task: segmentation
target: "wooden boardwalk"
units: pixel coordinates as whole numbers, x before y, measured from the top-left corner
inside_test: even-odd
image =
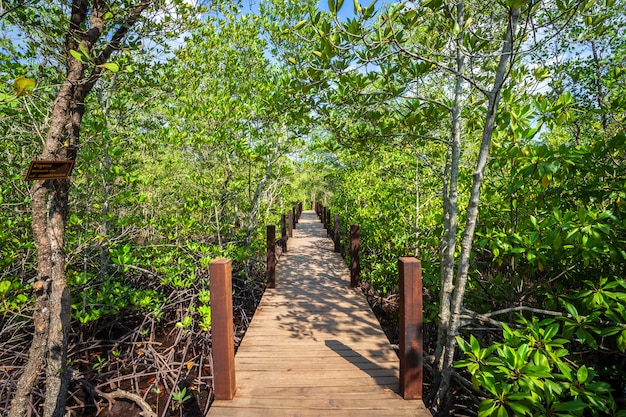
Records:
[[[398,395],[399,373],[398,358],[360,290],[350,288],[349,272],[339,254],[333,253],[333,245],[313,211],[304,211],[289,243],[288,253],[281,257],[277,270],[275,289],[267,289],[235,357],[236,381],[237,390],[234,399],[215,401],[209,411],[208,417],[321,417],[325,416],[350,417],[395,417],[408,416],[431,417],[421,400],[405,401]]]

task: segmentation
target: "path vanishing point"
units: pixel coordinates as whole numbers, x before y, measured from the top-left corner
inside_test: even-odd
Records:
[[[276,288],[266,290],[235,357],[236,381],[236,392],[233,400],[215,400],[207,417],[401,417],[405,416],[424,417],[432,416],[421,400],[404,400],[399,394],[399,360],[360,289],[350,287],[350,273],[340,255],[333,252],[333,245],[313,211],[304,211],[292,238],[288,240],[288,252],[281,257],[276,270]]]

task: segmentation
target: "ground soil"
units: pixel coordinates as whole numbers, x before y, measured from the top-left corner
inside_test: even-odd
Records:
[[[168,301],[157,314],[144,314],[126,309],[117,315],[83,325],[73,321],[69,350],[72,377],[67,401],[68,417],[122,417],[139,416],[141,411],[137,401],[143,401],[160,417],[200,417],[205,416],[212,400],[211,343],[210,331],[203,331],[194,325],[182,328],[176,325],[189,311],[189,306],[196,304],[198,288],[174,289],[161,288],[169,292]],[[10,398],[19,376],[18,370],[26,358],[32,331],[27,311],[21,320],[4,317],[0,321],[0,417],[7,416]],[[241,340],[264,290],[264,268],[262,262],[251,262],[247,265],[233,264],[235,339],[237,345]],[[32,397],[32,417],[41,416],[42,396],[44,381],[42,376]],[[177,401],[176,396],[184,390],[185,395]]]

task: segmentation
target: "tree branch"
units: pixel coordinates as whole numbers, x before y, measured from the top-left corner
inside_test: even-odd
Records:
[[[21,2],[12,7],[8,8],[10,9],[5,10],[1,13],[0,14],[0,19],[2,19],[7,15],[12,12],[22,7],[26,6],[29,2]]]
[[[111,403],[114,403],[116,399],[122,399],[129,400],[133,402],[143,410],[139,414],[145,417],[158,417],[152,410],[150,406],[143,398],[136,394],[132,393],[119,389],[110,393],[106,393],[96,389],[95,390],[96,393],[107,400]]]

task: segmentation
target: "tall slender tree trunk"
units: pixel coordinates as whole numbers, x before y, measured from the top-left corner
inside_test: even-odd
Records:
[[[454,273],[456,242],[458,226],[458,182],[461,141],[462,121],[461,116],[463,104],[464,85],[465,81],[462,76],[465,70],[465,57],[461,49],[461,34],[455,41],[456,57],[456,74],[454,96],[454,102],[451,114],[451,135],[444,176],[443,206],[444,218],[444,236],[441,247],[441,286],[439,316],[439,325],[435,357],[435,387],[439,384],[445,364],[444,358],[448,348],[446,343],[451,321],[451,295],[454,288]],[[464,3],[460,0],[457,4],[457,23],[461,28],[464,24]]]
[[[467,216],[461,244],[461,249],[455,281],[453,287],[451,303],[451,309],[445,335],[439,334],[444,340],[437,343],[443,345],[441,356],[436,358],[438,370],[440,374],[438,382],[435,386],[437,391],[434,404],[436,412],[447,394],[453,369],[454,356],[456,345],[456,336],[460,326],[460,317],[468,276],[471,252],[479,209],[480,192],[489,155],[491,142],[500,98],[500,93],[506,79],[507,70],[513,62],[513,52],[514,40],[521,12],[519,8],[510,9],[507,19],[507,28],[492,88],[488,93],[488,104],[479,152],[473,175],[473,180],[467,210]]]

